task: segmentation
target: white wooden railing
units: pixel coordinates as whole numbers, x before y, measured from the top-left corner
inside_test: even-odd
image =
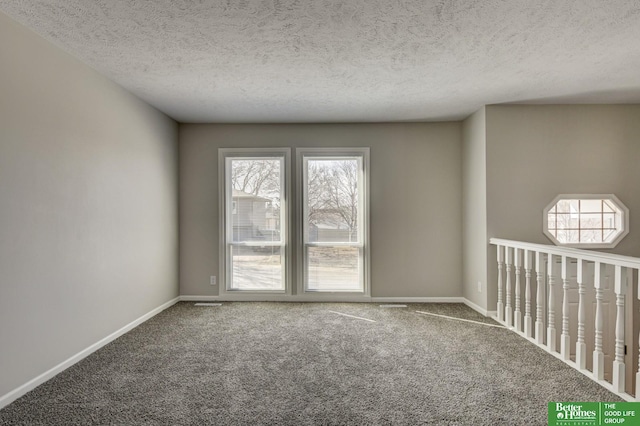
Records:
[[[624,256],[600,252],[492,238],[489,242],[495,246],[497,255],[497,309],[496,320],[524,337],[537,344],[602,385],[629,401],[640,401],[640,357],[632,361],[633,347],[637,348],[640,338],[634,340],[640,330],[634,325],[634,310],[633,289],[637,289],[636,294],[640,298],[638,275],[640,268],[640,258]],[[521,285],[524,274],[524,293]],[[635,372],[635,390],[632,385]]]

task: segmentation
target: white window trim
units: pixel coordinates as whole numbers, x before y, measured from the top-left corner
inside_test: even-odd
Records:
[[[370,275],[370,250],[369,243],[370,227],[369,223],[370,197],[369,188],[370,148],[366,147],[358,148],[296,148],[296,195],[298,200],[296,204],[296,230],[298,235],[297,242],[297,294],[320,299],[333,295],[370,297],[371,290]],[[310,155],[322,157],[346,157],[351,156],[362,157],[363,175],[362,190],[360,196],[363,207],[361,228],[363,252],[362,258],[363,264],[363,291],[305,291],[306,276],[304,230],[304,226],[306,202],[306,193],[303,187],[305,170],[303,159],[305,155]]]
[[[623,202],[613,194],[558,194],[543,210],[543,232],[548,239],[555,245],[559,246],[586,249],[603,249],[616,247],[619,243],[629,232],[629,210]],[[548,213],[561,199],[612,199],[620,209],[622,217],[621,222],[623,226],[622,232],[610,243],[561,243],[548,229]]]
[[[291,270],[292,266],[291,233],[292,216],[291,211],[291,174],[290,170],[291,158],[291,148],[219,148],[218,153],[218,179],[219,235],[219,292],[220,296],[244,294],[278,294],[291,295]],[[226,172],[226,158],[231,157],[284,157],[284,183],[284,200],[281,200],[281,209],[287,222],[283,228],[285,234],[283,238],[284,248],[283,258],[285,262],[283,271],[285,288],[281,290],[234,290],[229,288],[228,273],[230,262],[227,253],[227,222],[226,214],[227,208],[226,185],[227,179]]]

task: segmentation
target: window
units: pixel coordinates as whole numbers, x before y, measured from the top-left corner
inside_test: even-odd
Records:
[[[287,186],[286,169],[290,156],[288,149],[270,150],[228,150],[224,149],[220,151],[221,178],[223,198],[221,202],[223,219],[221,228],[224,244],[223,257],[225,289],[229,291],[285,292],[286,288],[288,256],[288,239]]]
[[[299,185],[302,203],[301,210],[302,240],[299,248],[302,292],[341,292],[364,293],[368,291],[367,280],[368,234],[367,176],[368,170],[368,149],[335,149],[305,149],[298,152]]]
[[[544,211],[544,233],[557,245],[561,245],[584,248],[613,248],[628,234],[628,209],[613,194],[607,195],[558,195]]]
[[[222,292],[247,293],[277,293],[291,295],[294,291],[291,271],[295,268],[297,280],[294,293],[317,299],[321,293],[340,293],[349,297],[358,295],[365,296],[370,293],[368,279],[369,258],[368,237],[368,174],[369,148],[298,149],[295,167],[297,175],[296,209],[290,202],[290,178],[292,166],[289,149],[229,149],[219,150],[220,208],[220,256]],[[291,223],[295,224],[297,238],[292,251],[290,237]],[[297,253],[295,266],[293,252]]]

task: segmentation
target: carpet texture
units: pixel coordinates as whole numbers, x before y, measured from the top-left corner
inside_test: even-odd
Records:
[[[452,320],[415,312],[422,311],[497,324],[460,304],[410,304],[405,308],[382,308],[376,304],[316,303],[226,303],[218,307],[199,307],[184,301],[168,309],[68,369],[0,411],[0,425],[423,425],[545,425],[549,401],[621,401],[616,396],[549,354],[506,329]],[[345,316],[339,313],[369,319],[376,322]]]

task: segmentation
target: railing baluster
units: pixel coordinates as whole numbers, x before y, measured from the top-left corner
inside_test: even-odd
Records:
[[[603,313],[602,309],[603,292],[601,286],[601,266],[600,262],[595,262],[594,269],[594,284],[596,300],[595,336],[595,347],[593,353],[593,375],[598,380],[604,380],[604,355],[602,346],[603,324]]]
[[[562,359],[566,360],[570,360],[570,348],[569,321],[569,305],[568,294],[569,286],[567,258],[566,256],[561,256],[562,261],[561,276],[563,284],[562,322],[561,343],[561,351],[560,351]]]
[[[577,259],[577,279],[579,295],[578,318],[578,331],[576,347],[576,364],[580,370],[584,370],[586,367],[586,354],[585,331],[585,297],[586,291],[583,279],[583,271],[584,263],[582,259]]]
[[[615,392],[625,392],[625,369],[624,356],[625,324],[624,311],[626,287],[626,272],[623,280],[622,267],[616,264],[615,269],[615,275],[614,279],[615,285],[617,316],[616,317],[615,340],[615,359],[613,363],[613,387]]]
[[[505,315],[505,319],[507,327],[511,327],[513,324],[513,315],[511,301],[511,274],[512,258],[511,251],[510,247],[505,247],[505,256],[506,260],[505,264],[506,268],[506,294]]]
[[[544,301],[544,276],[543,272],[544,258],[544,254],[538,251],[535,252],[536,274],[536,281],[537,285],[536,298],[536,309],[535,332],[535,339],[538,344],[544,344],[544,336],[545,332],[544,323],[543,305]]]
[[[504,321],[504,306],[503,301],[502,278],[502,274],[504,262],[503,252],[503,246],[497,244],[497,253],[498,275],[498,294],[497,309],[498,321]]]
[[[549,253],[548,260],[548,279],[549,283],[548,310],[547,342],[547,344],[549,351],[554,352],[556,351],[556,340],[555,317],[555,302],[554,287],[555,283],[554,268],[555,256]]]
[[[636,334],[635,323],[637,312],[631,312],[635,304],[626,299],[637,290],[637,296],[640,301],[640,258],[619,255],[608,253],[492,238],[489,243],[496,246],[498,269],[497,320],[513,331],[535,342],[550,352],[566,361],[573,358],[572,352],[575,344],[575,363],[568,363],[586,374],[588,368],[592,371],[588,376],[629,401],[626,388],[632,386],[631,379],[635,373],[635,400],[640,402],[640,333]],[[615,296],[615,320],[606,321],[614,312],[606,310],[609,306],[609,289],[604,280],[608,280],[610,274],[615,281],[611,294]],[[625,364],[636,365],[636,360],[633,355],[627,355],[627,345],[633,339],[624,333],[630,333],[639,340],[633,351],[638,351],[637,370],[627,369]],[[605,342],[606,335],[607,363],[607,383],[605,383]],[[575,278],[577,288],[576,301],[571,286]],[[577,336],[571,336],[576,325],[570,321],[577,321]],[[576,277],[573,279],[573,258],[576,264]],[[611,337],[615,337],[615,347],[608,343]],[[573,303],[577,302],[577,313],[573,314]],[[595,316],[591,320],[591,309],[595,309]],[[593,338],[591,342],[591,327],[594,323]],[[593,349],[591,364],[591,355],[586,351]]]
[[[515,306],[514,317],[515,329],[518,331],[522,331],[522,324],[521,301],[521,249],[514,248],[514,253],[515,275]]]
[[[532,255],[533,253],[529,250],[525,250],[524,255],[525,281],[525,305],[524,326],[524,330],[525,336],[529,338],[532,337],[532,329],[531,306],[531,287],[530,289],[532,272],[531,270],[532,262]]]

